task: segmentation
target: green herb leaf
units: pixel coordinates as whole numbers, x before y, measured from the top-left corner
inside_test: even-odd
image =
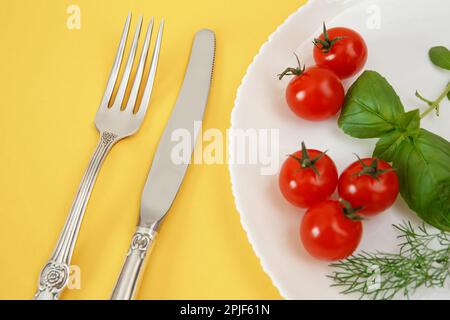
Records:
[[[385,134],[381,137],[377,143],[374,151],[373,156],[390,162],[393,158],[396,151],[398,147],[405,138],[410,137],[414,137],[418,134],[420,126],[420,113],[418,109],[416,109],[402,114],[397,117],[397,128]]]
[[[424,129],[420,129],[419,133],[416,138],[404,139],[398,147],[393,157],[393,164],[399,178],[401,195],[411,209],[415,211],[424,221],[442,230],[450,231],[450,144],[447,140]]]
[[[379,137],[388,132],[396,128],[396,118],[404,112],[403,106],[397,94],[387,80],[375,71],[365,71],[353,84],[348,91],[341,114],[338,121],[338,125],[348,134],[354,137],[361,138],[370,138]]]
[[[381,137],[373,154],[392,162],[399,178],[401,195],[411,209],[417,213],[420,218],[441,230],[450,231],[450,143],[445,139],[423,129],[419,129],[420,117],[417,110],[405,113],[399,98],[385,78],[373,71],[365,71],[355,82],[348,91],[342,112],[339,121],[339,126],[349,135],[360,138],[368,138]],[[432,105],[429,111],[425,111],[422,116],[437,107]],[[447,91],[442,94],[442,98],[446,97]]]
[[[442,46],[434,46],[436,47],[432,47],[429,51],[429,57],[432,62],[432,63],[441,68],[445,69],[450,70],[450,52],[446,47]]]
[[[409,221],[393,226],[399,233],[397,237],[400,241],[397,252],[361,252],[329,265],[334,270],[328,276],[333,281],[332,286],[340,288],[342,294],[358,294],[361,298],[382,299],[390,299],[404,297],[409,298],[419,288],[445,288],[450,278],[450,233],[429,231],[424,224],[415,229]]]
[[[420,128],[420,111],[419,109],[415,109],[408,112],[400,114],[397,118],[396,121],[397,119],[398,130],[410,133],[410,134],[417,133],[418,133],[418,129]]]

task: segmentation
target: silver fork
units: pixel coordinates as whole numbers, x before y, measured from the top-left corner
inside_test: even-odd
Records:
[[[57,244],[49,260],[40,273],[39,286],[34,298],[38,300],[56,300],[67,284],[69,277],[69,269],[71,258],[85,210],[96,178],[104,159],[115,143],[124,138],[133,135],[139,128],[145,115],[150,98],[155,77],[165,21],[161,20],[147,80],[144,89],[141,102],[136,112],[134,111],[149,49],[153,26],[153,17],[149,22],[135,77],[126,106],[122,109],[122,104],[128,83],[137,49],[142,23],[142,16],[139,18],[123,74],[112,106],[108,107],[115,86],[123,56],[131,20],[131,12],[127,17],[117,52],[105,91],[95,118],[95,123],[100,135],[100,139],[84,175]]]

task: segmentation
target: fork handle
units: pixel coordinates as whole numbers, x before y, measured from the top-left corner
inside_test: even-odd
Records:
[[[138,226],[132,238],[130,246],[123,266],[116,284],[111,297],[111,300],[129,300],[133,299],[140,284],[141,276],[141,272],[145,267],[149,251],[153,241],[156,236],[158,223],[154,223],[150,228]]]
[[[57,300],[61,292],[67,284],[69,279],[69,271],[71,258],[85,210],[96,178],[104,159],[113,145],[118,141],[118,136],[110,132],[101,132],[98,144],[86,170],[79,187],[68,216],[55,248],[49,260],[40,273],[38,290],[33,298],[37,300]]]

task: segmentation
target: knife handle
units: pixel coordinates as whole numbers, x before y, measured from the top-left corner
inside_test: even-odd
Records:
[[[157,233],[157,223],[155,223],[149,228],[138,226],[132,238],[130,246],[123,266],[116,284],[112,293],[111,300],[129,300],[133,299],[140,283],[141,270],[145,268],[146,259],[153,241]]]

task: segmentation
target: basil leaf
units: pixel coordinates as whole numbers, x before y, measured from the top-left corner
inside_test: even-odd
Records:
[[[410,208],[416,212],[418,216],[428,223],[444,231],[450,231],[450,144],[447,140],[424,129],[420,129],[419,133],[416,138],[412,138],[404,139],[398,148],[394,155],[393,164],[399,178],[400,186],[400,193]]]
[[[434,46],[436,47],[432,47],[429,51],[429,57],[433,64],[441,68],[445,69],[450,70],[450,52],[446,47],[442,46]]]
[[[396,128],[396,118],[405,111],[397,94],[387,80],[378,73],[374,71],[365,71],[353,84],[348,91],[344,103],[342,111],[338,120],[338,124],[344,132],[354,137],[361,138],[370,138],[379,137]]]
[[[377,157],[389,162],[392,161],[394,155],[398,147],[405,138],[409,137],[413,137],[417,135],[419,131],[420,125],[420,113],[418,109],[416,109],[402,114],[397,117],[397,128],[383,135],[379,140],[376,145],[376,146],[372,156]]]

